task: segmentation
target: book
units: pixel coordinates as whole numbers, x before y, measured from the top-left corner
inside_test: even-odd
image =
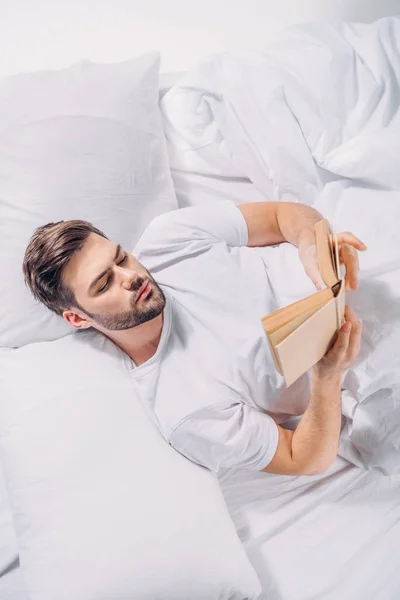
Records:
[[[262,318],[262,324],[268,340],[276,369],[284,377],[287,388],[323,357],[335,340],[336,334],[344,322],[345,296],[345,283],[341,277],[337,239],[335,233],[331,234],[327,220],[321,220],[314,227],[319,272],[326,287],[312,295],[278,310]]]

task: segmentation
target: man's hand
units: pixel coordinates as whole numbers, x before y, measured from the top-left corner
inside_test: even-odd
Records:
[[[323,358],[311,368],[311,377],[335,376],[337,373],[342,375],[359,354],[361,341],[362,325],[353,309],[347,305],[345,307],[345,322],[335,337],[333,343],[328,350]]]
[[[358,290],[358,276],[359,268],[358,251],[363,251],[367,250],[366,245],[354,235],[348,231],[337,234],[340,265],[344,265],[346,270],[345,279],[345,291]],[[322,279],[318,268],[316,243],[304,242],[299,244],[299,257],[304,267],[306,273],[311,279],[318,290],[322,290]]]

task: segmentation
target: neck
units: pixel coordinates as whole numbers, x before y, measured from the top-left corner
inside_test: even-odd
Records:
[[[161,336],[163,324],[163,311],[157,317],[147,322],[130,329],[119,331],[104,330],[103,333],[124,351],[135,363],[138,366],[150,359],[155,353],[158,347]]]

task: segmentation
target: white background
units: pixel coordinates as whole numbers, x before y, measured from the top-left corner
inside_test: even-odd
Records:
[[[235,48],[248,49],[263,46],[271,33],[284,26],[295,22],[321,19],[370,21],[383,16],[400,14],[400,0],[63,0],[0,0],[0,75],[42,68],[60,68],[82,58],[100,61],[118,61],[147,51],[160,50],[162,55],[162,71],[173,71],[187,69],[207,53]]]

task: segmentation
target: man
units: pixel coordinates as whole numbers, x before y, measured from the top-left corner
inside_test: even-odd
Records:
[[[275,372],[260,318],[253,307],[263,285],[265,315],[272,306],[273,286],[266,273],[252,278],[233,256],[232,249],[238,246],[267,246],[288,242],[298,247],[299,257],[316,287],[320,287],[313,227],[323,217],[315,210],[302,204],[265,202],[237,206],[228,200],[207,206],[187,208],[167,213],[155,219],[144,232],[132,254],[106,238],[104,234],[85,221],[50,223],[36,230],[26,250],[23,268],[26,282],[35,297],[77,329],[94,328],[112,340],[122,350],[121,355],[142,401],[167,441],[182,454],[217,473],[228,468],[245,468],[290,475],[315,474],[326,470],[336,457],[341,424],[341,376],[360,351],[361,325],[353,311],[346,306],[346,320],[332,348],[310,371],[308,405],[295,431],[280,427],[266,409],[284,381]],[[341,261],[346,266],[346,289],[357,289],[358,265],[357,250],[366,250],[365,244],[347,232],[338,235]]]

